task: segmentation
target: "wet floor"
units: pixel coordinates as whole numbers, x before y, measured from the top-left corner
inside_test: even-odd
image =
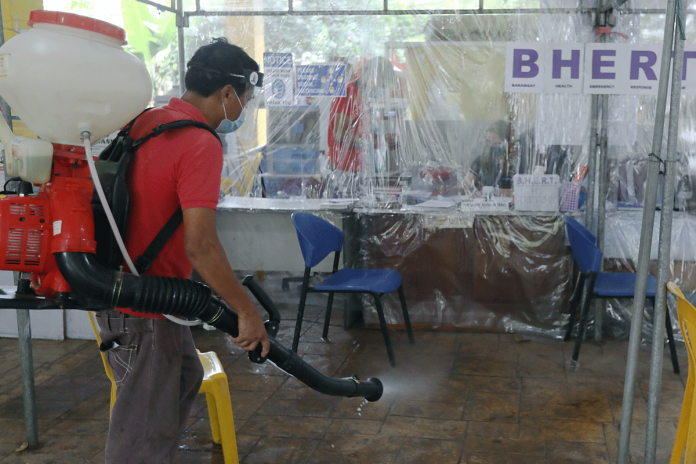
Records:
[[[583,345],[579,372],[567,371],[573,343],[528,341],[518,335],[416,331],[416,345],[409,344],[405,332],[392,330],[397,366],[390,368],[380,331],[372,329],[343,330],[341,311],[336,309],[328,342],[321,341],[322,307],[308,307],[299,352],[305,360],[325,374],[341,378],[357,373],[363,378],[379,377],[386,387],[383,399],[366,405],[360,398],[335,398],[316,393],[271,365],[255,365],[219,331],[196,330],[193,335],[200,351],[215,351],[224,365],[230,384],[240,460],[248,464],[339,463],[466,463],[470,464],[615,463],[627,350],[627,341],[589,342]],[[16,453],[25,440],[19,360],[16,339],[0,339],[0,464],[103,463],[103,448],[108,427],[110,383],[105,376],[95,341],[80,340],[51,341],[35,340],[33,345],[39,418],[40,448]],[[674,375],[666,356],[656,462],[668,463],[679,415],[686,378],[686,357],[680,357],[683,373]],[[179,463],[223,463],[221,447],[212,443],[204,394],[200,395],[181,443]],[[632,464],[642,463],[648,389],[648,353],[642,350],[631,443]],[[279,305],[284,318],[278,340],[290,346],[296,305]]]

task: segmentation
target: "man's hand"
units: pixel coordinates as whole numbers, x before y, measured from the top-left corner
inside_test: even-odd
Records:
[[[218,239],[215,220],[215,211],[208,208],[190,208],[183,211],[184,219],[184,243],[186,254],[194,268],[203,279],[238,315],[239,325],[239,334],[236,338],[232,338],[233,343],[248,351],[254,350],[258,343],[262,343],[263,349],[262,356],[266,356],[271,348],[264,325],[255,305],[235,275],[227,259],[224,249]]]
[[[265,327],[259,313],[254,313],[249,316],[240,313],[238,314],[239,326],[239,333],[238,337],[230,337],[233,343],[238,346],[247,351],[253,351],[259,342],[263,347],[261,355],[265,358],[268,354],[270,349],[270,344]]]

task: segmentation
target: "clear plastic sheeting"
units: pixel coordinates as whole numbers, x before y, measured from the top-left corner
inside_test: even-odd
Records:
[[[604,272],[634,272],[637,264],[642,222],[642,210],[633,208],[608,213],[606,219],[604,261]],[[696,301],[696,251],[693,246],[696,239],[696,216],[684,211],[679,212],[675,211],[672,219],[670,279],[678,285],[690,301]],[[617,338],[627,338],[630,330],[630,319],[632,311],[632,300],[623,300],[609,299],[606,306],[604,331],[610,336]],[[654,277],[657,273],[659,225],[661,216],[659,210],[655,216],[649,271]],[[654,310],[651,302],[646,301],[643,329],[643,345],[652,344]],[[678,325],[675,304],[667,302],[676,340],[683,340]]]
[[[438,328],[464,327],[513,332],[541,330],[557,335],[565,320],[564,314],[571,291],[573,261],[565,245],[564,219],[557,215],[501,214],[483,214],[472,216],[465,213],[446,213],[447,216],[460,216],[458,223],[441,214],[404,213],[380,211],[357,211],[355,221],[359,238],[358,267],[390,268],[401,272],[411,320],[415,327]],[[389,323],[402,324],[398,296],[383,296],[386,318]],[[363,305],[373,309],[366,320],[377,323],[376,313],[369,298],[363,298]]]
[[[184,0],[184,59],[215,37],[225,37],[251,55],[262,66],[265,87],[254,103],[256,109],[226,148],[228,163],[220,210],[244,208],[237,200],[264,200],[249,205],[249,212],[341,209],[347,219],[341,221],[351,249],[346,266],[394,268],[402,273],[411,316],[416,326],[468,328],[560,336],[577,273],[565,241],[563,214],[585,217],[590,155],[606,161],[606,198],[595,193],[595,208],[606,200],[605,269],[611,271],[633,270],[636,264],[648,158],[651,150],[657,99],[656,95],[612,94],[597,97],[607,102],[607,115],[599,110],[593,125],[591,110],[593,96],[587,93],[506,92],[506,64],[510,47],[516,44],[644,45],[661,47],[664,28],[664,2],[641,0],[612,4],[607,27],[595,29],[597,3],[568,0],[481,0],[465,2],[446,0],[331,0]],[[696,99],[686,89],[682,97],[677,148],[679,157],[672,245],[672,277],[688,295],[696,292],[694,240],[696,232],[694,186],[696,159]],[[177,45],[173,39],[166,49],[145,53],[158,83],[157,102],[178,94]],[[605,336],[626,337],[631,302],[607,301],[604,317]],[[693,8],[683,3],[687,49],[696,41]],[[394,296],[385,296],[388,322],[402,323]],[[176,28],[176,21],[165,21],[170,12],[153,13],[150,23]],[[132,47],[151,42],[140,40],[145,31],[127,30]],[[371,301],[365,298],[368,323],[376,320]],[[686,74],[694,75],[693,59],[689,59]],[[657,224],[652,251],[657,252]],[[650,272],[657,272],[653,255]]]
[[[592,5],[556,0],[511,5],[484,1],[485,14],[427,14],[414,4],[389,0],[388,8],[403,13],[392,15],[310,13],[326,9],[322,2],[292,2],[301,15],[238,17],[226,18],[224,32],[246,43],[266,72],[265,97],[250,141],[241,140],[241,152],[262,147],[263,156],[251,195],[292,202],[340,200],[353,211],[351,220],[342,223],[352,250],[345,265],[397,269],[402,273],[411,318],[416,327],[467,328],[561,337],[577,273],[565,239],[563,212],[584,216],[591,135],[591,95],[560,93],[510,93],[505,91],[506,54],[509,43],[590,44],[600,40],[608,43],[661,44],[665,15],[640,10],[661,6],[640,1],[614,10],[616,25],[603,37],[595,31]],[[609,271],[633,269],[637,254],[648,154],[651,149],[656,97],[647,95],[608,95],[607,153],[597,152],[607,159],[607,218],[604,267]],[[694,99],[684,95],[680,128],[680,163],[672,255],[675,280],[689,286],[694,259],[688,245],[696,225],[691,219]],[[626,338],[630,324],[630,300],[610,300],[605,304],[604,336]],[[330,5],[334,10],[367,12],[384,6],[371,1],[335,2]],[[384,296],[387,320],[392,324],[402,324],[397,296]],[[360,299],[368,323],[377,323],[373,301],[368,297]],[[490,9],[515,7],[523,10],[492,15]],[[694,35],[693,16],[687,15],[687,37]],[[529,188],[518,180],[548,184],[541,188]],[[445,10],[455,6],[445,1],[428,7]],[[648,307],[645,327],[650,328],[652,308]],[[268,7],[249,3],[248,10]],[[557,14],[557,7],[571,10]],[[286,68],[277,63],[284,56]]]

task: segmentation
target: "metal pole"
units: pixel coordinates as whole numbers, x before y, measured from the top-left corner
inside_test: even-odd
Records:
[[[177,10],[176,17],[177,33],[178,55],[179,78],[180,82],[180,95],[183,95],[185,91],[185,72],[186,66],[185,55],[184,28],[186,20],[183,10],[183,0],[177,0]]]
[[[558,15],[581,14],[590,14],[596,12],[597,8],[529,8],[509,9],[483,8],[483,0],[479,0],[480,9],[405,9],[397,10],[391,9],[387,11],[383,9],[363,10],[327,10],[307,9],[295,10],[292,1],[290,0],[288,10],[221,10],[213,11],[199,10],[186,12],[185,17],[203,16],[207,17],[220,16],[254,16],[267,17],[290,16],[392,16],[449,15],[453,16],[472,15],[488,15],[553,14]],[[633,15],[638,14],[665,14],[665,10],[658,8],[627,8],[621,10],[623,14]],[[141,0],[137,0],[153,6],[158,7],[157,3]],[[166,12],[168,8],[160,8]],[[694,14],[690,9],[689,14]]]
[[[28,447],[36,447],[38,444],[38,430],[36,400],[35,390],[31,335],[30,319],[28,310],[22,310],[16,309],[18,329],[18,340],[23,386],[23,399],[25,426]],[[12,128],[11,108],[0,95],[0,104],[2,115],[11,130]],[[4,25],[2,13],[2,8],[0,8],[0,46],[5,43],[4,34]],[[5,147],[6,153],[9,147]]]
[[[17,309],[17,315],[18,333],[20,357],[22,373],[23,389],[24,415],[27,443],[29,448],[38,446],[38,430],[34,376],[31,335],[31,331],[29,310],[23,310]]]
[[[597,133],[598,117],[599,95],[593,93],[591,100],[591,116],[590,141],[588,159],[588,183],[587,190],[586,213],[585,224],[588,230],[594,231],[594,209],[595,187],[597,148]]]
[[[586,226],[590,231],[594,231],[594,212],[595,186],[597,174],[597,155],[598,143],[597,138],[598,116],[599,108],[600,104],[599,95],[592,95],[591,118],[591,128],[589,153],[588,170],[587,207],[586,208]],[[602,1],[600,0],[597,5],[594,28],[606,25],[606,14],[602,12]],[[603,35],[601,40],[604,40]]]
[[[609,95],[602,95],[602,123],[600,139],[599,176],[599,189],[598,193],[599,197],[597,221],[597,245],[600,251],[604,252],[606,214],[607,176],[607,165],[609,157],[608,146],[608,123],[609,101]],[[603,318],[606,301],[603,299],[595,302],[595,341],[601,341],[602,335]],[[600,271],[603,271],[603,260],[600,266]],[[603,34],[602,41],[605,42]]]
[[[646,436],[644,460],[644,464],[654,464],[656,452],[657,432],[664,348],[664,337],[666,314],[666,284],[670,277],[670,255],[672,219],[674,204],[674,186],[677,172],[676,155],[680,106],[684,50],[684,39],[676,30],[675,39],[675,51],[674,55],[668,133],[667,154],[664,160],[665,168],[664,186],[658,248],[658,261],[657,288],[655,302],[648,404],[648,415],[646,427]]]
[[[595,137],[594,156],[595,166],[592,177],[592,203],[590,227],[594,226],[594,198],[595,190],[594,183],[598,181],[598,193],[597,226],[596,235],[598,248],[603,252],[606,208],[606,192],[607,188],[606,175],[608,156],[608,95],[602,95],[595,102],[595,113],[593,114],[594,132],[591,136]],[[604,300],[593,301],[592,307],[595,316],[594,327],[594,337],[596,341],[601,341],[601,335],[603,322]],[[599,0],[595,26],[606,26],[606,14],[603,7],[606,2]],[[599,143],[597,143],[596,123],[597,113],[601,106],[601,119]],[[600,43],[605,43],[607,36],[603,33],[600,37]],[[599,148],[599,156],[597,156],[597,148]],[[588,180],[588,187],[591,185]]]
[[[636,271],[636,284],[633,302],[631,325],[622,407],[617,464],[628,464],[628,456],[634,399],[634,394],[643,319],[643,314],[651,250],[656,201],[659,170],[659,158],[661,151],[663,137],[664,123],[674,29],[676,0],[668,0],[662,55],[661,68],[652,147],[652,153],[658,157],[649,156],[648,168],[638,260]]]

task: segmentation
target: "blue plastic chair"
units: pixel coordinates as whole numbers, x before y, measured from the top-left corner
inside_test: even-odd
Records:
[[[581,307],[579,326],[576,342],[570,367],[571,372],[576,370],[580,349],[586,328],[591,298],[633,298],[636,284],[636,273],[609,273],[599,272],[603,257],[602,253],[596,245],[596,237],[586,228],[572,217],[566,216],[566,230],[574,258],[580,270],[580,279],[570,303],[570,315],[565,337],[565,342],[570,339],[578,307]],[[669,313],[667,311],[666,326],[673,367],[675,374],[680,372]],[[654,305],[657,281],[653,276],[648,275],[646,298],[652,300]]]
[[[297,233],[305,264],[305,270],[301,290],[300,302],[292,347],[293,352],[297,352],[307,293],[329,293],[322,338],[327,338],[334,293],[367,293],[373,296],[390,363],[395,366],[393,351],[380,299],[382,295],[398,291],[406,327],[410,342],[415,343],[402,285],[402,279],[399,271],[374,269],[338,269],[340,253],[343,245],[344,235],[342,231],[326,220],[305,212],[294,212],[291,217]],[[309,285],[311,270],[328,256],[331,252],[335,252],[332,274],[322,282],[313,286]]]

